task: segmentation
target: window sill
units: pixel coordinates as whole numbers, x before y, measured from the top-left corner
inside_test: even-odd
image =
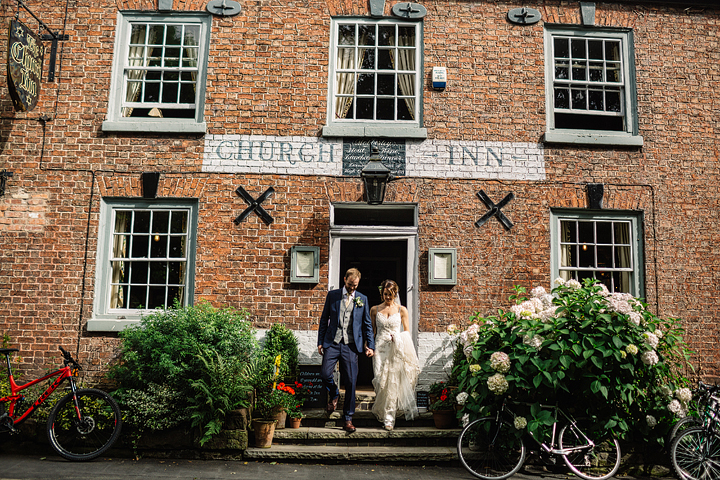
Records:
[[[608,132],[585,130],[580,130],[576,131],[570,130],[556,130],[546,132],[544,136],[544,143],[558,143],[573,144],[596,145],[626,146],[643,147],[643,137],[639,135],[632,135],[620,132]]]
[[[384,138],[402,138],[427,139],[427,129],[416,127],[392,125],[376,125],[372,126],[358,125],[325,125],[322,130],[322,137],[361,137]]]
[[[107,132],[168,133],[191,134],[205,134],[207,129],[206,123],[202,122],[198,123],[194,121],[181,122],[179,121],[161,121],[127,120],[121,121],[105,120],[102,125],[102,131]]]
[[[119,332],[130,326],[138,324],[140,320],[139,318],[135,319],[124,319],[120,320],[114,319],[101,319],[95,318],[93,319],[89,319],[87,323],[87,331],[92,332]]]

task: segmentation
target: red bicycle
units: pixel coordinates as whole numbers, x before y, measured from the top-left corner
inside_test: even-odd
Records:
[[[5,354],[11,395],[0,398],[0,432],[18,433],[17,427],[26,419],[67,379],[70,385],[70,392],[58,401],[51,411],[47,421],[47,433],[51,446],[61,456],[69,460],[82,461],[94,459],[109,449],[119,437],[122,423],[120,410],[116,402],[107,393],[93,388],[81,389],[76,386],[75,376],[80,366],[67,351],[60,347],[64,360],[64,368],[22,385],[16,384],[13,377],[9,355],[20,350],[12,348],[1,348],[0,354]],[[57,377],[31,406],[23,408],[25,398],[21,393],[24,389],[54,377]]]

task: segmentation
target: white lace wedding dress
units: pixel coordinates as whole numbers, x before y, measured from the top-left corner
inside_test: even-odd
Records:
[[[374,377],[373,384],[376,395],[375,401],[372,411],[381,423],[387,426],[394,426],[396,411],[403,411],[407,420],[415,418],[418,414],[415,395],[415,388],[420,370],[418,360],[410,333],[406,331],[401,332],[401,318],[400,311],[388,317],[378,311],[376,315],[376,326],[375,349],[373,360]]]

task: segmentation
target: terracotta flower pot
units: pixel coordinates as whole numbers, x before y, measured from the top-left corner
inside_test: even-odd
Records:
[[[280,408],[274,408],[270,417],[270,418],[276,420],[276,424],[275,429],[285,429],[287,413],[284,409]]]
[[[447,429],[452,428],[457,425],[457,421],[456,414],[455,410],[440,410],[438,411],[433,411],[433,418],[436,428],[441,429]]]
[[[274,435],[275,425],[276,421],[269,419],[254,419],[252,422],[255,438],[255,445],[259,448],[270,448],[272,444],[272,440]]]
[[[289,420],[291,428],[296,429],[300,428],[301,424],[302,418],[290,418]]]

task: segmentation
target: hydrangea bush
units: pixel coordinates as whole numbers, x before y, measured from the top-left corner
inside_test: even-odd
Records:
[[[542,404],[558,404],[577,418],[590,418],[601,435],[610,432],[623,439],[635,434],[661,442],[677,418],[686,415],[691,397],[688,380],[682,373],[689,365],[690,352],[682,338],[679,319],[661,319],[648,310],[646,305],[630,294],[610,293],[604,285],[587,279],[583,285],[575,280],[565,281],[557,279],[550,294],[542,287],[533,288],[528,299],[524,287],[515,287],[516,293],[509,298],[517,303],[507,311],[499,310],[498,315],[486,317],[474,315],[468,328],[461,332],[452,325],[449,331],[456,334],[465,356],[455,367],[459,382],[459,391],[463,398],[461,415],[465,422],[494,412],[505,395],[515,401],[528,403],[515,423],[516,428],[537,433],[554,422],[550,410],[542,408]]]

